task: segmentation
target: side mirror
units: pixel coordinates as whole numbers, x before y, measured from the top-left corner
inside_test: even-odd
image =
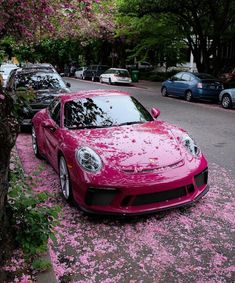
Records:
[[[67,82],[66,85],[66,87],[70,88],[71,86],[71,84]]]
[[[152,108],[151,110],[151,114],[153,118],[157,119],[160,114],[160,110],[156,108]]]
[[[50,130],[54,132],[57,128],[57,126],[53,120],[49,119],[48,119],[44,121],[43,121],[41,125],[42,125],[42,127]]]

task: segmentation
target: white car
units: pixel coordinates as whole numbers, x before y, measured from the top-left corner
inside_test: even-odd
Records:
[[[18,66],[14,64],[6,63],[7,64],[2,64],[0,67],[0,74],[2,75],[3,81],[3,87],[7,86],[6,85],[6,83],[10,73],[13,69],[17,69],[18,67]]]
[[[111,85],[112,84],[118,83],[123,84],[130,84],[132,81],[129,73],[127,69],[113,68],[111,68],[107,70],[102,74],[100,76],[100,82],[103,83],[107,83]]]
[[[88,68],[86,67],[81,67],[77,69],[75,73],[75,77],[81,79],[82,79],[84,71]]]

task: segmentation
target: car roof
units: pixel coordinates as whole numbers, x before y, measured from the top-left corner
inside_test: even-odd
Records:
[[[57,74],[51,70],[45,69],[36,69],[24,68],[20,68],[16,70],[16,73],[19,74],[34,74],[39,73],[50,74],[54,74],[52,75]]]
[[[62,103],[82,98],[88,98],[102,96],[128,96],[132,95],[127,92],[115,90],[89,90],[87,91],[82,91],[66,94],[61,94],[59,97]]]
[[[122,70],[129,71],[127,69],[123,68],[110,68],[107,70]]]

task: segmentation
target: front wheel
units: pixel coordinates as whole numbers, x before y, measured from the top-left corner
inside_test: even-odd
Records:
[[[70,178],[68,169],[67,164],[65,160],[64,156],[60,156],[59,163],[59,175],[60,179],[61,191],[63,196],[69,203],[73,203],[74,201],[72,191]]]
[[[189,102],[193,100],[193,96],[191,91],[189,90],[188,90],[185,95],[186,102],[187,101]]]
[[[35,129],[36,128],[32,127],[32,145],[34,153],[37,158],[42,159],[42,154],[41,156],[39,148],[38,146],[36,134]]]
[[[222,101],[221,103],[223,108],[228,109],[232,107],[232,102],[231,97],[227,94],[225,94],[224,96],[223,94]]]
[[[168,95],[166,87],[163,87],[161,91],[161,93],[163,97],[167,97]]]

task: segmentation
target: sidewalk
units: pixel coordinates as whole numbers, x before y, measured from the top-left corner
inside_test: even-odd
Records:
[[[160,82],[156,82],[144,80],[139,80],[139,82],[134,82],[131,84],[135,87],[145,89],[151,91],[155,91],[157,87],[158,89],[160,88],[162,83]]]

